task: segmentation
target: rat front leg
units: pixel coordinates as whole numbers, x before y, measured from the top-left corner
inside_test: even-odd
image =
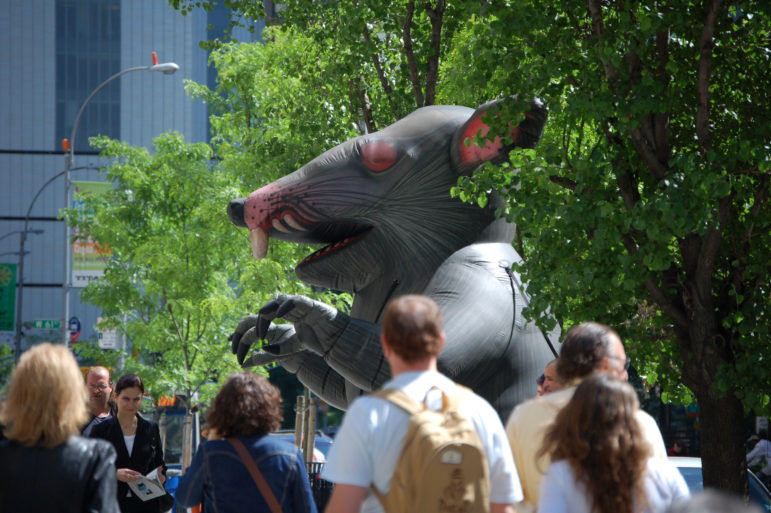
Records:
[[[283,354],[274,354],[261,350],[255,351],[246,359],[241,358],[243,368],[277,363],[285,368],[288,372],[296,374],[300,382],[313,391],[316,395],[329,404],[341,409],[347,409],[348,404],[354,399],[366,392],[348,381],[335,371],[318,355],[309,350],[288,351],[289,347],[299,347],[299,342],[296,335],[294,326],[287,324],[278,325],[270,323],[268,330],[264,337],[267,343],[275,348],[281,347],[287,351]],[[242,347],[249,345],[248,340],[252,338],[256,339],[256,329],[247,337],[243,344],[237,343],[244,339],[243,335],[256,325],[256,319],[250,319],[243,325],[241,336],[234,346],[237,350]],[[230,337],[237,338],[238,331]],[[249,328],[243,332],[244,326]]]
[[[274,325],[270,322],[279,318],[292,322],[295,330],[294,336],[282,335],[270,337],[277,341],[263,347],[264,351],[279,356],[295,353],[299,350],[308,350],[318,355],[333,369],[354,386],[365,391],[375,390],[390,378],[390,369],[383,356],[380,340],[381,329],[378,325],[354,318],[324,303],[300,295],[280,295],[260,309],[255,328],[255,337],[265,339]]]

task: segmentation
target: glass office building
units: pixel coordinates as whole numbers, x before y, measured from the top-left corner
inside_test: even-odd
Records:
[[[22,318],[22,349],[42,340],[68,340],[68,317],[76,317],[81,325],[80,341],[96,337],[94,327],[101,312],[94,306],[80,303],[80,288],[64,289],[67,245],[64,222],[57,219],[59,210],[73,200],[65,196],[65,158],[60,141],[69,137],[79,108],[97,86],[117,72],[134,67],[152,65],[152,52],[156,52],[159,62],[176,62],[180,69],[173,75],[142,71],[128,73],[96,93],[83,112],[74,141],[75,167],[99,168],[100,160],[88,144],[88,138],[101,133],[132,144],[151,148],[153,139],[165,131],[178,131],[191,143],[208,140],[207,110],[203,102],[191,100],[184,91],[184,79],[212,85],[214,77],[207,67],[208,55],[198,44],[226,26],[228,12],[219,7],[210,13],[198,8],[185,17],[163,0],[9,0],[0,11],[0,219],[0,296],[0,343],[13,344],[15,326],[9,326],[16,293],[12,272],[18,271],[20,240],[26,221],[28,225],[24,259]],[[96,169],[82,169],[71,172],[72,181],[104,181]],[[259,28],[254,35],[242,31],[241,41],[259,37]],[[60,321],[60,329],[51,329],[43,320]],[[69,297],[69,309],[65,309],[65,296]]]

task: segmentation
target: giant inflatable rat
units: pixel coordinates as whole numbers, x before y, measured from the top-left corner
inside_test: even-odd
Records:
[[[534,147],[541,135],[548,114],[539,101],[531,101],[522,123],[509,123],[513,144],[503,144],[499,138],[480,147],[474,143],[475,136],[487,134],[486,111],[500,119],[500,100],[475,109],[455,106],[423,107],[379,132],[363,135],[327,151],[294,172],[229,204],[227,213],[234,224],[250,229],[253,253],[257,260],[265,256],[270,238],[301,243],[327,244],[300,262],[295,273],[303,281],[316,286],[351,292],[355,298],[349,315],[305,296],[281,295],[238,325],[230,340],[240,362],[247,366],[277,361],[325,401],[344,409],[356,396],[376,389],[391,376],[380,347],[380,318],[387,302],[400,294],[421,293],[432,297],[442,309],[447,341],[438,363],[440,371],[487,399],[504,419],[517,403],[535,394],[534,382],[553,355],[543,333],[521,316],[527,300],[511,267],[519,258],[512,246],[515,226],[494,215],[501,202],[494,192],[484,209],[452,198],[450,192],[461,174],[469,174],[484,161],[501,162],[513,146]],[[263,338],[269,343],[244,361],[252,344]],[[273,324],[278,317],[292,324]]]

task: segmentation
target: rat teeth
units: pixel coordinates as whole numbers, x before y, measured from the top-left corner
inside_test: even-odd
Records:
[[[301,231],[305,231],[305,230],[294,218],[291,214],[288,214],[283,217],[283,222],[287,225],[296,230]]]
[[[250,239],[253,257],[257,260],[263,259],[267,253],[269,242],[269,238],[267,232],[258,227],[250,231]]]
[[[290,230],[284,226],[284,224],[278,219],[274,219],[271,224],[274,229],[283,233],[290,233]]]

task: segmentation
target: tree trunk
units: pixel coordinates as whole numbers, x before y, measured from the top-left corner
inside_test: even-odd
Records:
[[[741,402],[730,392],[723,397],[719,397],[711,390],[710,383],[700,387],[702,393],[694,390],[700,409],[700,436],[704,486],[728,490],[746,497],[748,493],[748,484],[745,459],[744,434],[744,411]]]
[[[193,415],[188,405],[183,419],[182,442],[182,468],[187,469],[190,465],[192,461],[193,451]]]

